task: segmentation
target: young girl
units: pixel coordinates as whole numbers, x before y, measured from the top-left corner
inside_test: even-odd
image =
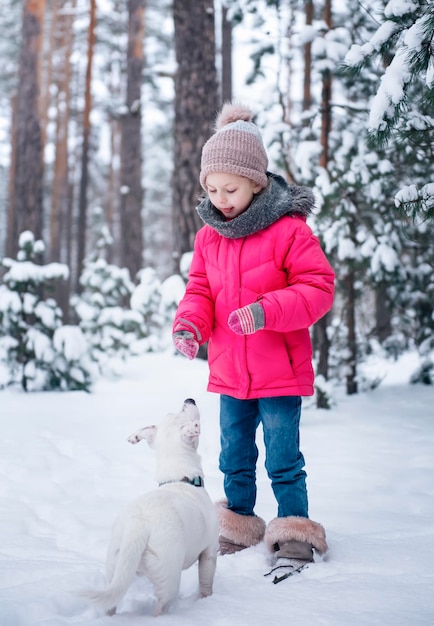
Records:
[[[195,358],[200,345],[208,340],[209,390],[221,394],[220,405],[221,448],[220,468],[224,475],[225,500],[217,504],[220,522],[220,550],[223,555],[257,544],[264,539],[271,552],[293,568],[313,561],[313,547],[321,555],[328,550],[323,526],[308,519],[308,504],[303,456],[299,448],[299,429],[302,396],[313,395],[312,351],[309,328],[332,307],[334,288],[334,274],[316,238],[305,222],[314,205],[314,196],[308,188],[287,184],[283,178],[267,171],[268,161],[260,133],[248,108],[227,103],[217,118],[216,132],[203,147],[199,182],[208,194],[196,209],[205,224],[197,234],[186,291],[175,316],[173,335],[176,348],[189,359]],[[267,524],[255,514],[257,450],[255,436],[258,424],[262,423],[266,453],[265,465],[277,503],[277,517]]]

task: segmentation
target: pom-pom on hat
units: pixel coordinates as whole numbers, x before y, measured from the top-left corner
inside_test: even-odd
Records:
[[[206,190],[206,177],[212,172],[224,172],[236,174],[250,179],[266,188],[268,180],[266,175],[268,163],[268,159],[259,129],[252,121],[253,114],[248,108],[240,104],[226,103],[216,118],[216,132],[205,144],[202,151],[200,179],[201,186]]]

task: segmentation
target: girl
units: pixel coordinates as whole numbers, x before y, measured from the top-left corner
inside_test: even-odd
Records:
[[[256,544],[264,539],[269,550],[291,567],[298,568],[313,560],[313,547],[320,555],[327,551],[325,532],[321,525],[309,519],[304,459],[299,447],[301,396],[313,395],[312,351],[309,328],[332,307],[334,288],[334,273],[306,221],[314,206],[314,196],[308,188],[287,184],[283,178],[267,171],[268,160],[260,133],[248,108],[227,103],[217,118],[216,131],[202,149],[200,182],[207,194],[196,210],[205,224],[197,234],[186,292],[178,307],[173,326],[174,344],[179,351],[190,359],[194,359],[201,344],[208,341],[209,391],[221,393],[220,406],[221,447],[220,468],[224,475],[225,500],[217,504],[220,523],[220,552],[224,555]],[[265,465],[277,503],[277,517],[267,524],[255,514],[257,450],[255,436],[258,424],[262,423],[266,453]]]

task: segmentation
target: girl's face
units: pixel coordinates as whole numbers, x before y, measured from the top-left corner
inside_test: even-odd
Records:
[[[216,172],[208,175],[206,179],[206,186],[210,201],[229,221],[243,213],[250,205],[254,195],[262,189],[260,185],[245,177],[230,173]]]

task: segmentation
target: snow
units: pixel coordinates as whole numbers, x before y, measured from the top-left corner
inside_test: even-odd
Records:
[[[418,3],[414,0],[392,0],[385,6],[384,13],[387,18],[396,17],[400,17],[417,10],[418,8]]]
[[[405,203],[415,202],[421,200],[423,203],[422,207],[424,211],[429,211],[434,205],[434,183],[428,183],[419,190],[415,184],[402,187],[395,196],[394,200],[395,206],[399,207]]]
[[[386,21],[381,25],[368,42],[362,45],[357,44],[353,44],[345,57],[345,63],[351,66],[356,66],[362,63],[366,57],[370,55],[375,51],[380,50],[383,44],[391,38],[398,29],[398,25],[390,21]]]
[[[427,626],[433,623],[434,496],[434,387],[407,384],[416,359],[409,355],[392,364],[379,361],[370,365],[384,382],[370,393],[348,397],[339,392],[337,405],[328,412],[316,409],[311,398],[304,401],[301,431],[302,449],[306,457],[311,517],[325,525],[330,549],[327,556],[293,578],[274,586],[263,574],[270,564],[263,544],[237,554],[218,558],[213,596],[202,600],[196,598],[197,566],[183,573],[180,596],[168,615],[157,618],[157,626],[239,626],[272,624],[350,626]],[[202,431],[200,445],[208,490],[213,500],[222,497],[222,478],[218,470],[218,395],[206,393],[207,365],[202,360],[188,361],[169,352],[131,358],[122,381],[100,379],[93,392],[24,393],[14,389],[4,390],[1,397],[2,435],[0,442],[0,534],[2,538],[0,569],[1,626],[61,626],[72,624],[99,626],[137,626],[152,622],[153,596],[148,580],[136,579],[113,617],[106,617],[75,594],[78,588],[103,584],[104,560],[111,524],[122,508],[139,493],[154,488],[152,452],[146,445],[130,446],[126,438],[139,427],[157,422],[166,412],[177,411],[186,397],[195,397],[202,415]],[[264,453],[259,435],[258,490],[257,513],[269,522],[276,514],[276,506],[263,465]]]
[[[11,259],[4,258],[2,262],[4,266],[9,268],[3,279],[6,282],[25,282],[32,281],[36,283],[41,283],[47,280],[67,279],[69,275],[69,267],[63,264],[55,262],[44,265],[37,265],[30,261],[15,261]]]
[[[56,351],[64,355],[67,361],[80,361],[87,352],[88,350],[88,345],[84,335],[80,327],[69,325],[63,325],[55,330],[53,338],[53,345]]]
[[[386,272],[392,272],[399,267],[400,261],[395,249],[388,244],[385,237],[380,239],[380,242],[372,255],[371,262],[371,271],[373,275],[380,275],[383,267]]]
[[[420,192],[422,197],[425,201],[426,205],[428,208],[432,208],[434,203],[434,183],[428,183],[422,187],[421,192]]]
[[[403,100],[405,88],[411,79],[411,74],[408,63],[408,51],[404,47],[397,50],[393,59],[383,75],[376,95],[373,101],[368,123],[369,129],[379,129],[384,123],[384,118],[386,114],[392,115],[393,107]]]
[[[349,238],[343,237],[338,243],[337,255],[339,260],[344,261],[348,259],[355,259],[357,255],[357,250],[354,242]]]
[[[27,332],[27,344],[28,348],[34,350],[36,359],[49,363],[53,361],[54,357],[54,353],[52,347],[49,337],[36,328],[34,327],[30,327]],[[34,363],[32,360],[31,365],[28,362],[29,367],[34,368]]]
[[[405,95],[407,87],[414,77],[416,63],[415,59],[421,56],[432,29],[429,22],[430,16],[429,12],[425,12],[407,28],[404,27],[405,21],[398,19],[406,15],[411,15],[419,10],[420,3],[410,0],[391,0],[384,9],[384,15],[386,19],[368,41],[362,45],[353,44],[345,56],[344,62],[348,65],[356,67],[362,64],[367,57],[381,50],[382,46],[397,33],[397,40],[394,45],[395,51],[393,59],[385,69],[378,90],[371,104],[371,108],[367,127],[372,130],[377,131],[385,130],[387,117],[392,118],[396,107],[405,101]],[[425,81],[428,86],[432,84],[434,72],[431,58],[429,58],[425,74]]]
[[[8,311],[15,313],[21,312],[22,307],[22,303],[19,294],[16,292],[11,291],[4,285],[0,285],[0,311],[4,314]]]

